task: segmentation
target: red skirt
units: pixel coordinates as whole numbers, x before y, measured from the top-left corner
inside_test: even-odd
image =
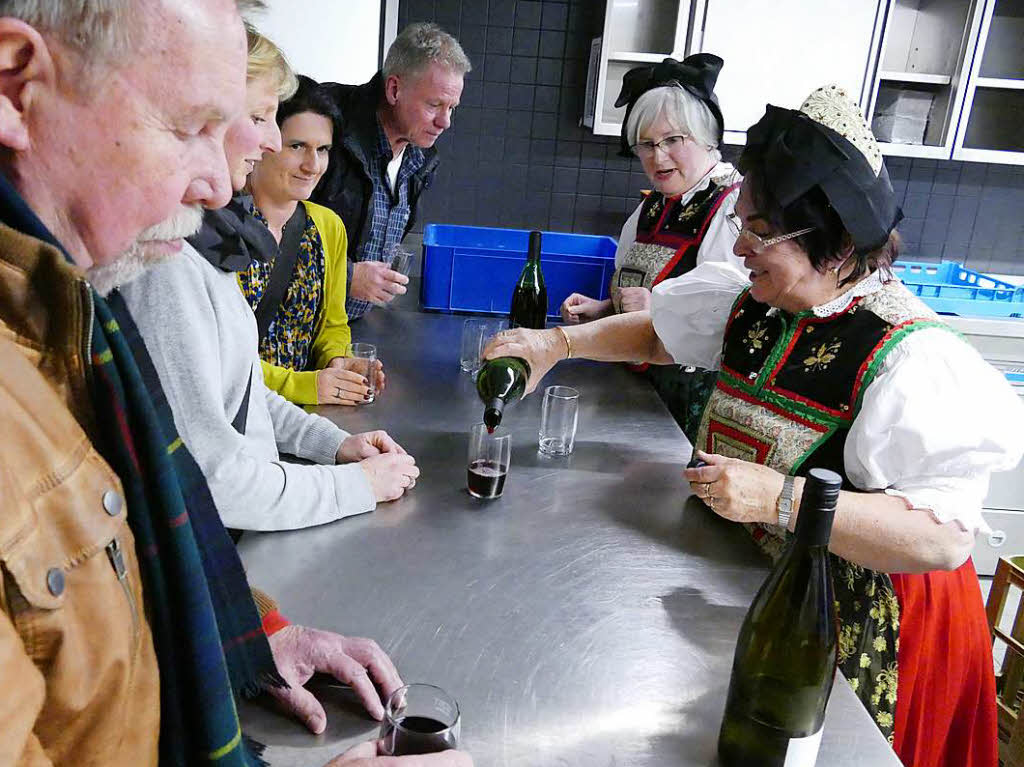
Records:
[[[997,716],[991,639],[976,573],[971,559],[955,571],[890,575],[901,610],[898,661],[899,674],[894,729],[894,749],[906,767],[998,767]]]

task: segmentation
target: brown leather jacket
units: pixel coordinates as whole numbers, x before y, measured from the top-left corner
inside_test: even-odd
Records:
[[[88,432],[94,430],[86,379],[92,305],[84,279],[55,249],[0,224],[0,566],[0,765],[91,765],[139,767],[156,764],[159,728],[159,677],[150,631],[144,614],[139,570],[118,478],[93,447]]]

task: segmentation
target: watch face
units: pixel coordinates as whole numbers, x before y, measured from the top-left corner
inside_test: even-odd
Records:
[[[625,267],[619,270],[618,279],[618,287],[622,288],[631,287],[642,287],[646,276],[646,272],[636,269]]]

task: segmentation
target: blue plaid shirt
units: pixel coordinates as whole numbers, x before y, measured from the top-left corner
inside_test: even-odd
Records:
[[[393,158],[390,144],[378,121],[376,155],[370,158],[368,170],[373,186],[372,217],[368,236],[357,254],[349,254],[350,261],[386,261],[385,254],[390,246],[400,243],[411,214],[408,185],[409,178],[424,165],[425,159],[423,151],[412,143],[406,146],[396,181],[394,195],[389,187],[387,177],[387,167]],[[346,311],[350,321],[357,319],[370,310],[373,305],[369,302],[349,297],[346,302]]]

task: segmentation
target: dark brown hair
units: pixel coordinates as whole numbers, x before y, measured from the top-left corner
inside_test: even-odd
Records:
[[[870,251],[858,252],[846,227],[820,187],[815,186],[785,206],[780,203],[767,184],[763,156],[748,149],[744,154],[745,182],[757,212],[766,219],[775,233],[782,234],[810,227],[814,230],[794,239],[805,252],[813,267],[821,273],[838,266],[850,267],[850,271],[838,284],[842,286],[857,281],[870,272],[880,270],[884,279],[889,279],[891,265],[902,251],[902,241],[895,227],[890,233],[887,241],[879,248]]]

